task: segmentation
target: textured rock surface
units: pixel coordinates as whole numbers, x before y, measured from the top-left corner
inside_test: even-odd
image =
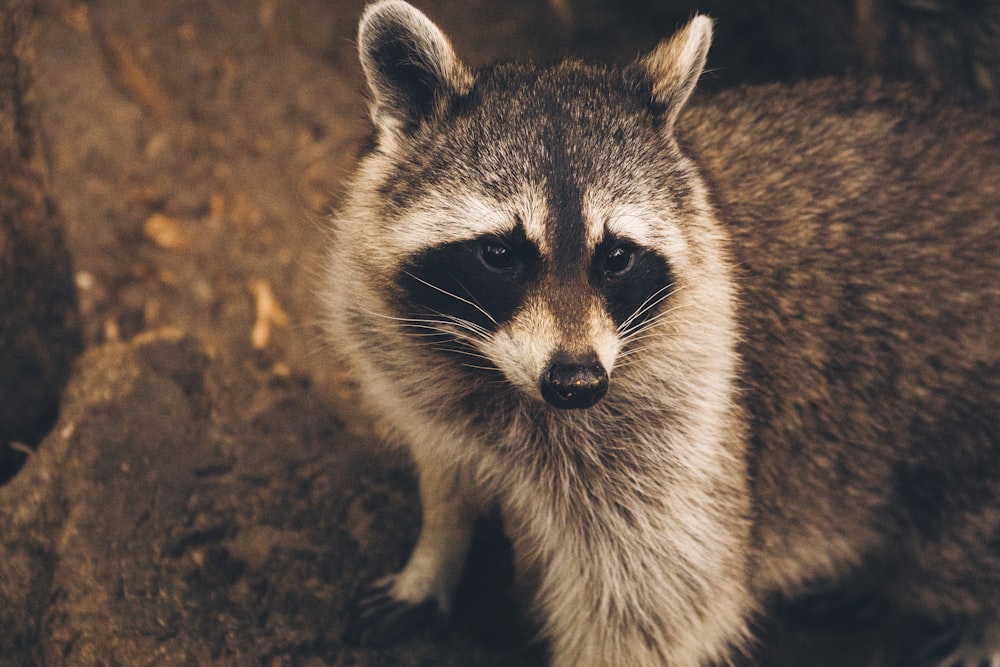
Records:
[[[59,394],[69,372],[70,363],[81,347],[77,306],[70,256],[64,243],[62,221],[45,190],[38,122],[32,99],[33,54],[31,39],[33,1],[11,0],[0,6],[0,484],[16,471],[25,456],[24,446],[34,446],[54,421],[58,407]]]
[[[468,640],[475,631],[414,641],[379,651],[347,648],[340,643],[345,608],[360,580],[397,561],[414,533],[413,485],[404,465],[374,461],[356,437],[348,437],[304,378],[264,381],[212,359],[194,339],[171,331],[142,334],[128,343],[110,343],[87,352],[71,382],[57,427],[12,483],[0,488],[0,545],[0,664],[242,664],[486,665],[518,662],[516,649],[502,650]]]

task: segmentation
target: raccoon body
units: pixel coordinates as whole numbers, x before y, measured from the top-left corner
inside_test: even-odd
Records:
[[[505,63],[474,71],[461,64],[438,27],[405,2],[386,0],[368,7],[358,30],[361,60],[370,88],[376,146],[362,161],[334,229],[323,292],[330,340],[353,370],[368,405],[409,449],[418,471],[423,511],[421,536],[405,569],[378,582],[363,600],[355,634],[363,640],[432,606],[446,614],[478,514],[498,507],[514,547],[518,570],[534,587],[534,609],[555,665],[702,665],[726,659],[747,644],[749,623],[770,595],[800,593],[813,581],[878,570],[893,601],[938,619],[988,625],[1000,609],[1000,512],[995,507],[1000,478],[1000,350],[1000,202],[995,179],[1000,152],[996,123],[913,103],[904,93],[878,93],[836,82],[736,91],[687,104],[708,55],[712,22],[701,16],[628,68],[610,68],[569,61],[547,68]]]

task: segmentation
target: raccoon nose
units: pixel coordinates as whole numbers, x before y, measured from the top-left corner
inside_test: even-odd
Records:
[[[563,409],[579,409],[591,407],[599,401],[607,392],[609,381],[607,373],[594,354],[581,359],[571,359],[558,357],[553,360],[541,379],[541,392],[544,399],[553,406]]]

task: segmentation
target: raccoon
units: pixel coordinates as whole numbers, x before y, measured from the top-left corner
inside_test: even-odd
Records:
[[[418,475],[424,522],[406,567],[374,583],[362,597],[350,635],[363,642],[430,612],[447,614],[478,515],[498,509],[513,546],[517,570],[532,589],[532,609],[554,666],[693,666],[726,663],[752,646],[752,625],[772,596],[804,594],[817,582],[868,576],[897,609],[968,629],[948,660],[1000,665],[1000,344],[1000,133],[996,119],[915,99],[907,90],[831,80],[747,88],[692,98],[709,50],[713,21],[701,15],[627,67],[598,66],[571,59],[548,67],[506,62],[472,70],[459,60],[445,35],[426,16],[402,0],[385,0],[366,7],[357,37],[376,135],[335,218],[322,287],[329,341],[353,370],[366,403],[409,449]]]

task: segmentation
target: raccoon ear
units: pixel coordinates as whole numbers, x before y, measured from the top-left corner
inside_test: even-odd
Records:
[[[659,43],[654,50],[639,61],[639,65],[652,85],[653,104],[662,115],[662,119],[667,130],[671,129],[681,110],[693,91],[705,66],[712,37],[712,20],[704,15],[696,15],[680,30],[670,38]]]
[[[370,107],[371,117],[377,129],[393,134],[411,129],[433,110],[437,101],[444,96],[469,92],[473,79],[463,64],[458,60],[448,39],[424,14],[402,0],[384,0],[369,5],[360,20],[358,37],[360,61],[373,97]]]

